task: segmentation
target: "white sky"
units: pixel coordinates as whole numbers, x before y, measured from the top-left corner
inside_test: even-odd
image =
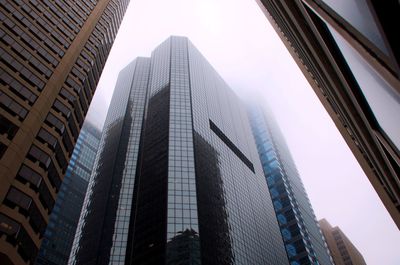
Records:
[[[263,98],[274,112],[288,143],[318,219],[325,218],[334,226],[338,225],[352,241],[363,255],[368,265],[400,265],[400,234],[360,167],[331,120],[281,41],[254,0],[158,0],[132,0],[104,70],[88,116],[90,120],[103,123],[119,71],[138,56],[150,56],[151,51],[170,35],[187,36],[232,88],[239,94],[254,94],[259,98]]]

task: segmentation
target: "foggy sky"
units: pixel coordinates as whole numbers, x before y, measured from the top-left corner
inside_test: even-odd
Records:
[[[354,157],[323,107],[275,32],[254,0],[172,0],[166,1],[132,0],[125,17],[101,78],[98,88],[87,118],[100,126],[103,123],[119,71],[137,56],[149,56],[154,48],[171,35],[187,36],[238,95],[252,94],[266,102],[274,113],[288,144],[318,219],[325,218],[334,226],[338,225],[356,246],[370,265],[400,265],[400,255],[398,249],[400,245],[400,234]]]

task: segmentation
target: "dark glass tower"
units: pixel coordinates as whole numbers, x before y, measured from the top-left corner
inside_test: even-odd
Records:
[[[195,47],[185,37],[171,37],[153,51],[151,58],[138,58],[120,73],[107,117],[94,172],[92,175],[71,254],[69,264],[186,264],[288,264],[287,258],[245,109],[231,90]]]
[[[90,123],[86,121],[81,130],[73,152],[62,184],[59,192],[47,227],[44,236],[36,263],[38,265],[63,265],[67,264],[80,214],[94,162],[101,134],[100,130]]]
[[[400,229],[400,124],[399,120],[400,110],[400,41],[398,31],[400,4],[397,0],[380,1],[376,0],[256,0],[288,49],[333,120],[396,224]]]
[[[325,265],[333,265],[330,255],[314,214],[309,200],[295,165],[282,134],[272,114],[254,105],[255,106],[249,107],[249,114],[252,130],[255,138],[258,151],[278,221],[288,257],[291,265],[312,265],[316,264]]]
[[[0,184],[0,264],[33,264],[37,255],[55,199],[60,187],[82,125],[107,58],[128,4],[130,0],[79,0],[73,1],[57,0],[0,1]]]

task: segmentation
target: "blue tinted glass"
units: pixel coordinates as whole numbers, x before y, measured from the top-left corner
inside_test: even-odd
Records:
[[[282,229],[282,235],[285,241],[288,240],[290,240],[292,238],[291,235],[290,231],[289,230],[285,228],[286,229]]]
[[[282,205],[280,201],[279,200],[275,200],[273,203],[276,209],[277,210],[278,210],[282,209]]]
[[[270,193],[271,191],[271,197],[274,198],[278,197],[279,195],[278,191],[274,188],[271,188]]]
[[[285,216],[281,214],[277,214],[279,215],[277,217],[280,224],[286,224],[287,222],[287,220]]]
[[[296,253],[296,248],[291,244],[287,244],[289,245],[286,245],[287,252],[290,258],[291,257],[296,256],[297,252]]]

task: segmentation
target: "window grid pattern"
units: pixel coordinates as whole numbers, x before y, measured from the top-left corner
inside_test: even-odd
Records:
[[[272,204],[261,168],[245,109],[235,94],[195,47],[189,41],[189,54],[193,116],[193,121],[195,133],[196,165],[206,158],[198,150],[205,149],[209,158],[216,157],[203,164],[212,165],[216,159],[217,172],[209,184],[199,182],[208,175],[202,172],[201,165],[197,167],[199,187],[208,188],[200,194],[199,203],[200,239],[206,236],[212,240],[208,241],[201,245],[202,259],[209,264],[287,264],[286,256]],[[210,119],[238,150],[253,163],[254,172],[239,158],[225,142],[210,129]],[[212,205],[215,209],[211,216],[207,216],[209,209],[207,196],[211,198]],[[222,253],[217,252],[213,249],[222,249]],[[212,225],[213,220],[216,224]]]
[[[94,162],[100,137],[100,131],[91,124],[85,124],[81,131],[73,152],[62,184],[54,207],[44,236],[36,263],[37,265],[51,264],[66,265],[72,245],[77,224],[90,175]]]
[[[112,245],[110,257],[110,264],[121,265],[125,264],[125,258],[127,247],[132,208],[134,187],[139,151],[139,147],[142,129],[142,125],[144,116],[148,82],[149,78],[150,61],[146,58],[138,58],[136,61],[136,66],[130,92],[129,99],[125,116],[125,126],[129,126],[130,130],[128,135],[126,155],[120,188],[118,206],[113,234]]]
[[[271,197],[273,203],[288,257],[291,262],[296,262],[303,265],[312,264],[332,264],[331,258],[328,250],[325,246],[325,242],[316,220],[312,207],[285,141],[278,127],[271,114],[266,114],[258,107],[251,107],[249,111],[253,132]]]
[[[109,192],[112,184],[112,179],[117,177],[118,173],[113,172],[117,162],[116,160],[120,146],[120,139],[122,146],[128,146],[126,141],[130,138],[128,131],[124,137],[120,137],[123,130],[123,122],[126,116],[126,112],[128,108],[130,96],[130,89],[132,84],[133,74],[137,65],[135,60],[123,70],[120,73],[107,115],[97,153],[91,177],[88,186],[83,205],[69,259],[68,264],[87,264],[87,262],[95,262],[99,255],[100,242],[102,241],[104,235],[93,231],[98,231],[96,227],[93,227],[93,222],[100,227],[104,226],[104,216],[107,209],[107,201],[110,196],[114,197],[124,205],[126,202],[126,194],[119,199],[118,194]],[[107,250],[102,252],[103,257],[108,257],[112,254],[112,260],[119,260],[119,254],[124,253],[115,246],[111,252],[111,246],[113,235],[109,235],[110,243]],[[125,163],[124,157],[128,152],[124,152],[118,159]],[[121,183],[116,183],[117,191]],[[118,209],[123,219],[122,212],[123,209]],[[90,219],[92,213],[98,214]],[[128,214],[124,209],[123,214]],[[131,156],[126,159],[133,159]],[[103,261],[108,263],[108,259]],[[125,176],[128,178],[133,176]],[[126,225],[124,220],[123,225]],[[119,241],[116,245],[120,244]]]
[[[130,85],[139,72],[128,67],[121,72],[105,123],[105,128],[96,160],[96,170],[92,175],[77,231],[69,264],[165,264],[169,265],[228,264],[287,264],[287,259],[279,229],[245,110],[234,93],[229,89],[222,79],[186,38],[170,37],[153,51],[149,67],[148,97],[145,103],[145,113],[139,142],[127,144],[133,124],[129,114],[128,94],[141,84]],[[210,119],[226,137],[225,142],[210,129]],[[244,155],[253,165],[254,172],[238,155]],[[132,187],[125,180],[134,178]],[[124,207],[130,206],[135,218]],[[135,160],[135,151],[139,152],[136,162],[127,160]],[[109,252],[108,245],[111,241],[114,245]],[[230,148],[226,142],[232,143]]]
[[[190,92],[190,83],[187,47],[187,40],[182,38],[171,38],[171,58],[170,81],[170,110],[169,133],[168,168],[168,207],[167,240],[169,241],[186,230],[198,232],[197,203],[194,162],[193,135]]]

